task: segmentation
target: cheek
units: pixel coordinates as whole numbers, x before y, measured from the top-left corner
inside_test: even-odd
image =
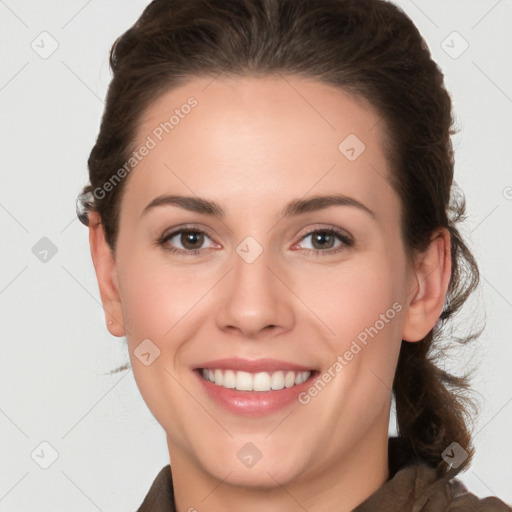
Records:
[[[391,263],[382,259],[361,257],[340,264],[336,267],[317,267],[296,277],[297,281],[297,294],[310,309],[322,322],[330,339],[334,337],[340,345],[337,349],[341,349],[347,337],[355,337],[367,327],[373,325],[380,319],[380,315],[386,313],[400,297],[397,293],[399,286],[396,281],[399,277],[393,269]],[[394,310],[389,314],[395,317]]]
[[[134,253],[128,257],[120,258],[118,264],[118,272],[123,313],[127,330],[126,335],[134,377],[142,397],[155,418],[163,425],[170,425],[169,410],[180,410],[187,407],[188,396],[178,382],[179,377],[176,373],[176,365],[183,341],[194,337],[193,306],[206,291],[206,284],[201,285],[202,280],[196,280],[199,284],[191,286],[194,281],[193,276],[179,268],[163,264],[161,258],[153,258],[147,255]],[[171,422],[174,430],[178,431],[182,428],[180,422],[175,419]]]
[[[153,258],[134,255],[129,261],[122,262],[118,267],[123,315],[130,333],[127,338],[145,337],[159,340],[172,338],[173,330],[184,318],[188,319],[198,301],[211,287],[208,281],[208,276],[204,276],[198,279],[197,270],[168,264],[160,258]]]
[[[341,356],[337,383],[333,388],[340,386],[346,396],[350,395],[354,398],[364,398],[367,404],[375,402],[375,411],[388,399],[388,391],[391,387],[401,342],[403,299],[398,292],[402,278],[397,267],[400,263],[380,257],[353,259],[335,270],[324,271],[324,275],[317,273],[304,278],[304,300],[322,321],[318,325],[325,325],[327,362],[329,367]],[[358,407],[356,399],[352,406]],[[310,290],[306,296],[306,289]]]

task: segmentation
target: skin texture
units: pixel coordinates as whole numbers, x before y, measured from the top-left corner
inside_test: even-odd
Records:
[[[164,94],[149,107],[139,127],[137,146],[192,95],[199,102],[130,173],[121,202],[119,235],[114,255],[106,243],[97,213],[90,214],[90,245],[109,330],[115,336],[127,336],[133,373],[144,400],[167,434],[178,510],[303,511],[351,510],[388,480],[387,443],[391,387],[402,338],[412,343],[421,340],[434,326],[442,310],[451,271],[449,233],[442,228],[434,234],[430,247],[409,265],[400,232],[400,200],[386,180],[390,173],[383,151],[383,121],[368,105],[329,85],[288,76],[288,77],[198,78]],[[191,367],[222,357],[274,358],[326,371],[366,327],[372,326],[396,301],[402,308],[307,406],[295,402],[284,410],[254,419],[225,411],[206,395]],[[291,200],[336,193],[356,198],[374,212],[375,217],[353,206],[334,206],[284,219],[280,213]],[[197,196],[217,202],[226,211],[223,220],[170,205],[156,207],[141,216],[145,206],[162,193]],[[156,240],[184,224],[209,231],[203,241],[192,242],[202,253],[194,255],[168,253]],[[315,244],[314,236],[304,236],[310,229],[334,228],[350,233],[355,243],[347,247],[337,238]],[[160,356],[147,367],[133,354],[143,339],[149,339],[160,349]],[[356,134],[366,149],[352,162],[337,147],[350,134]],[[264,249],[252,263],[247,263],[235,249],[249,235]],[[263,454],[257,464],[247,469],[236,454],[249,441]],[[189,251],[178,234],[166,245]]]

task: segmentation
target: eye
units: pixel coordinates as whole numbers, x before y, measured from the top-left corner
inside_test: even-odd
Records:
[[[187,255],[197,255],[204,251],[203,245],[206,239],[212,240],[211,239],[206,231],[196,228],[195,229],[183,227],[168,234],[163,235],[156,243],[169,252]],[[213,247],[219,247],[219,246],[213,243]]]
[[[309,247],[306,247],[306,254],[319,255],[332,254],[337,253],[353,245],[353,239],[348,233],[334,228],[318,228],[310,231],[303,236],[301,241],[311,237],[311,243]],[[340,243],[336,246],[336,240]]]
[[[203,246],[206,240],[210,240],[212,243],[211,248],[219,248],[220,246],[214,243],[208,233],[201,229],[184,226],[160,237],[156,243],[169,252],[188,256],[200,254],[206,250]],[[332,255],[352,246],[354,242],[350,234],[335,228],[316,228],[303,235],[301,241],[311,238],[311,242],[310,247],[299,247],[305,250],[305,254],[318,255]],[[296,244],[293,248],[304,243]],[[337,240],[339,245],[334,245]]]

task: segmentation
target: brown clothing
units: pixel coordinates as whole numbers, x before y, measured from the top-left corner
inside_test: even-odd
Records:
[[[481,499],[470,493],[462,483],[453,476],[457,471],[452,469],[445,477],[438,478],[435,469],[408,454],[403,449],[399,438],[391,438],[389,444],[389,461],[390,477],[388,481],[356,508],[352,512],[512,512],[512,507],[495,497],[490,497]],[[176,512],[175,508],[172,477],[170,464],[160,470],[137,512]]]

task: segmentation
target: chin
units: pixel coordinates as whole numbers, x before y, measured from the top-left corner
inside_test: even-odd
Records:
[[[252,490],[258,489],[264,491],[273,489],[281,485],[286,485],[298,477],[299,469],[296,467],[288,467],[288,464],[284,465],[282,460],[277,459],[264,462],[262,459],[251,468],[242,467],[242,464],[222,465],[216,464],[215,461],[211,461],[206,468],[213,478],[223,482],[224,485],[230,485],[241,489]]]

